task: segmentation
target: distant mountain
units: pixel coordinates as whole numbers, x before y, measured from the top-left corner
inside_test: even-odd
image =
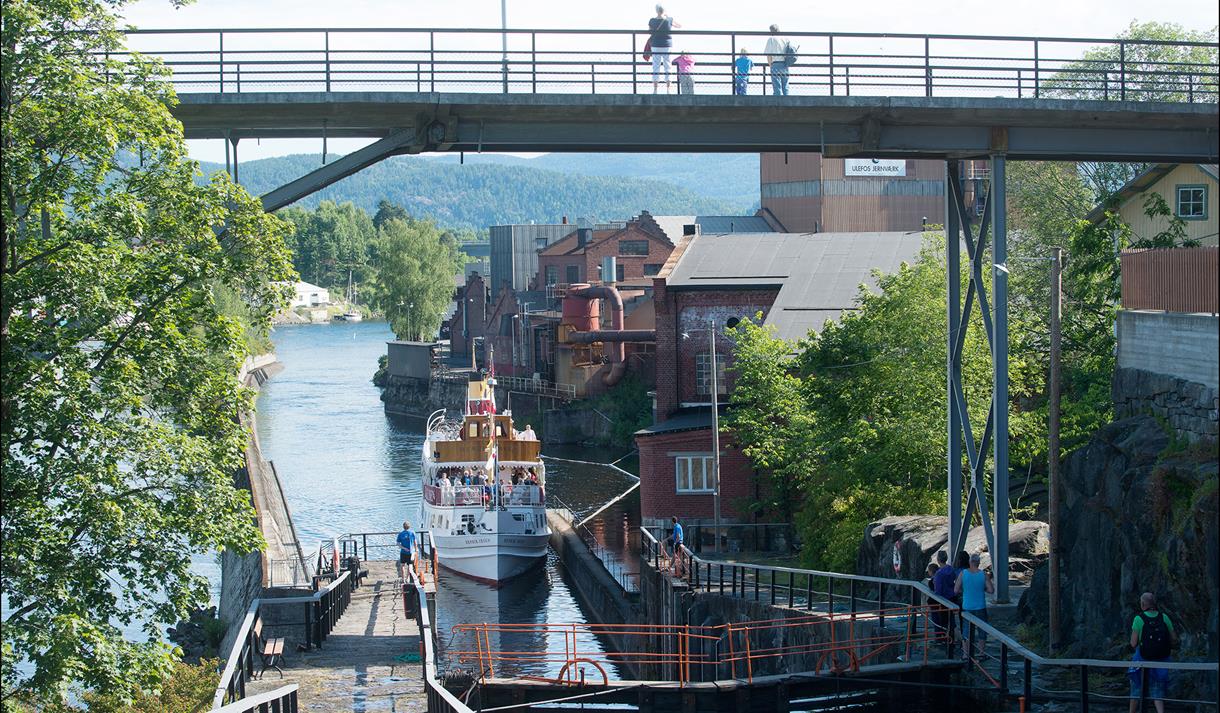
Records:
[[[700,154],[694,153],[672,154],[622,153],[551,153],[533,158],[524,158],[495,154],[465,155],[465,164],[492,164],[522,166],[590,176],[616,176],[665,181],[691,190],[703,196],[722,199],[748,206],[759,202],[759,154]],[[461,160],[456,155],[430,155],[427,160],[451,164]]]
[[[649,170],[638,173],[594,175],[575,169],[581,165],[572,155],[574,163],[554,158],[556,166],[572,166],[566,171],[534,167],[539,159],[481,156],[460,165],[453,161],[406,156],[389,158],[300,201],[298,205],[312,207],[322,200],[350,201],[371,212],[382,198],[404,206],[412,215],[431,218],[444,227],[481,229],[493,224],[559,222],[564,215],[570,219],[587,218],[594,221],[621,220],[646,210],[656,214],[743,214],[757,204],[757,156],[754,155],[753,194],[735,198],[714,197],[694,189],[706,187],[693,163],[682,171],[657,172],[657,160],[668,156],[619,156],[602,164],[608,172],[615,164],[623,171],[634,159]],[[305,174],[321,165],[321,155],[292,155],[241,163],[239,177],[252,194],[262,194]],[[224,169],[222,165],[207,162],[201,165],[206,174]],[[639,177],[648,172],[673,177],[670,181]]]

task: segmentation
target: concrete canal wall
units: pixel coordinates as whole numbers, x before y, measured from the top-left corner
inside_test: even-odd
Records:
[[[558,555],[569,575],[575,593],[590,624],[636,624],[643,621],[642,612],[638,602],[629,597],[580,538],[566,518],[555,510],[547,510],[548,523],[551,529],[550,545]],[[626,637],[611,635],[606,637],[614,650],[620,652],[639,651],[638,637]],[[635,666],[624,664],[622,673],[627,677],[638,678],[640,673]]]
[[[221,553],[221,586],[218,617],[227,629],[219,651],[230,650],[237,630],[251,602],[262,594],[268,583],[269,567],[289,568],[284,563],[295,562],[303,567],[303,555],[277,473],[272,465],[263,459],[258,439],[255,413],[251,412],[238,415],[251,433],[245,456],[245,466],[235,474],[235,485],[250,492],[256,521],[266,543],[266,550],[242,554],[226,551]],[[239,373],[239,380],[245,385],[256,390],[283,367],[272,353],[246,359]]]

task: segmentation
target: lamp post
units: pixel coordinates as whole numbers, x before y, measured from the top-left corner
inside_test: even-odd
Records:
[[[714,320],[708,319],[710,353],[712,436],[712,448],[713,452],[712,465],[713,486],[714,490],[714,540],[713,552],[720,553],[720,524],[721,520],[720,489],[720,457],[718,415],[718,370],[715,339],[716,333]]]

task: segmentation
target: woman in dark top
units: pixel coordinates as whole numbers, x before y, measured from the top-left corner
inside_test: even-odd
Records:
[[[671,30],[682,27],[670,17],[666,15],[663,6],[658,4],[656,8],[656,17],[649,20],[650,42],[653,73],[654,94],[657,93],[661,75],[663,70],[666,89],[669,94],[670,82],[670,68],[669,55],[672,44]]]

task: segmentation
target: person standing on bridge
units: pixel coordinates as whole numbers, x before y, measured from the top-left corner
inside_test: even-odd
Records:
[[[656,5],[656,17],[649,20],[650,42],[653,76],[653,94],[657,93],[661,75],[663,70],[667,95],[670,88],[670,60],[669,55],[672,44],[671,30],[682,27],[665,13],[664,7],[660,4]]]
[[[681,95],[691,95],[695,94],[693,75],[692,69],[695,62],[688,52],[684,51],[672,62],[677,69],[678,81],[678,93]]]
[[[955,592],[963,597],[961,603],[963,614],[969,614],[985,622],[989,621],[986,604],[986,594],[994,593],[995,589],[991,574],[980,569],[979,565],[981,559],[979,553],[974,553],[969,556],[969,568],[959,573],[955,585]],[[982,629],[978,629],[975,635],[981,653],[985,645],[986,635]],[[969,631],[963,626],[963,634]],[[967,637],[965,647],[970,645]],[[971,624],[972,629],[977,627]]]
[[[411,530],[411,526],[409,521],[403,521],[403,530],[397,535],[397,543],[400,549],[399,558],[397,565],[398,575],[400,580],[405,580],[404,567],[409,569],[414,567],[414,561],[416,541],[416,537],[415,532]]]
[[[764,50],[771,74],[773,92],[775,96],[788,96],[788,86],[789,72],[787,60],[788,47],[789,43],[786,39],[779,35],[779,26],[773,23],[769,29],[771,33]]]
[[[734,62],[734,94],[742,96],[747,94],[749,75],[754,65],[746,50],[742,49]]]
[[[1178,643],[1178,636],[1169,617],[1158,609],[1155,594],[1146,591],[1140,598],[1140,610],[1132,622],[1130,644],[1134,650],[1133,661],[1169,661],[1172,647]],[[1164,713],[1164,699],[1167,693],[1169,674],[1168,669],[1132,667],[1128,669],[1130,684],[1130,713],[1136,713],[1139,707],[1145,680],[1148,685],[1147,697],[1153,700],[1157,713]]]

